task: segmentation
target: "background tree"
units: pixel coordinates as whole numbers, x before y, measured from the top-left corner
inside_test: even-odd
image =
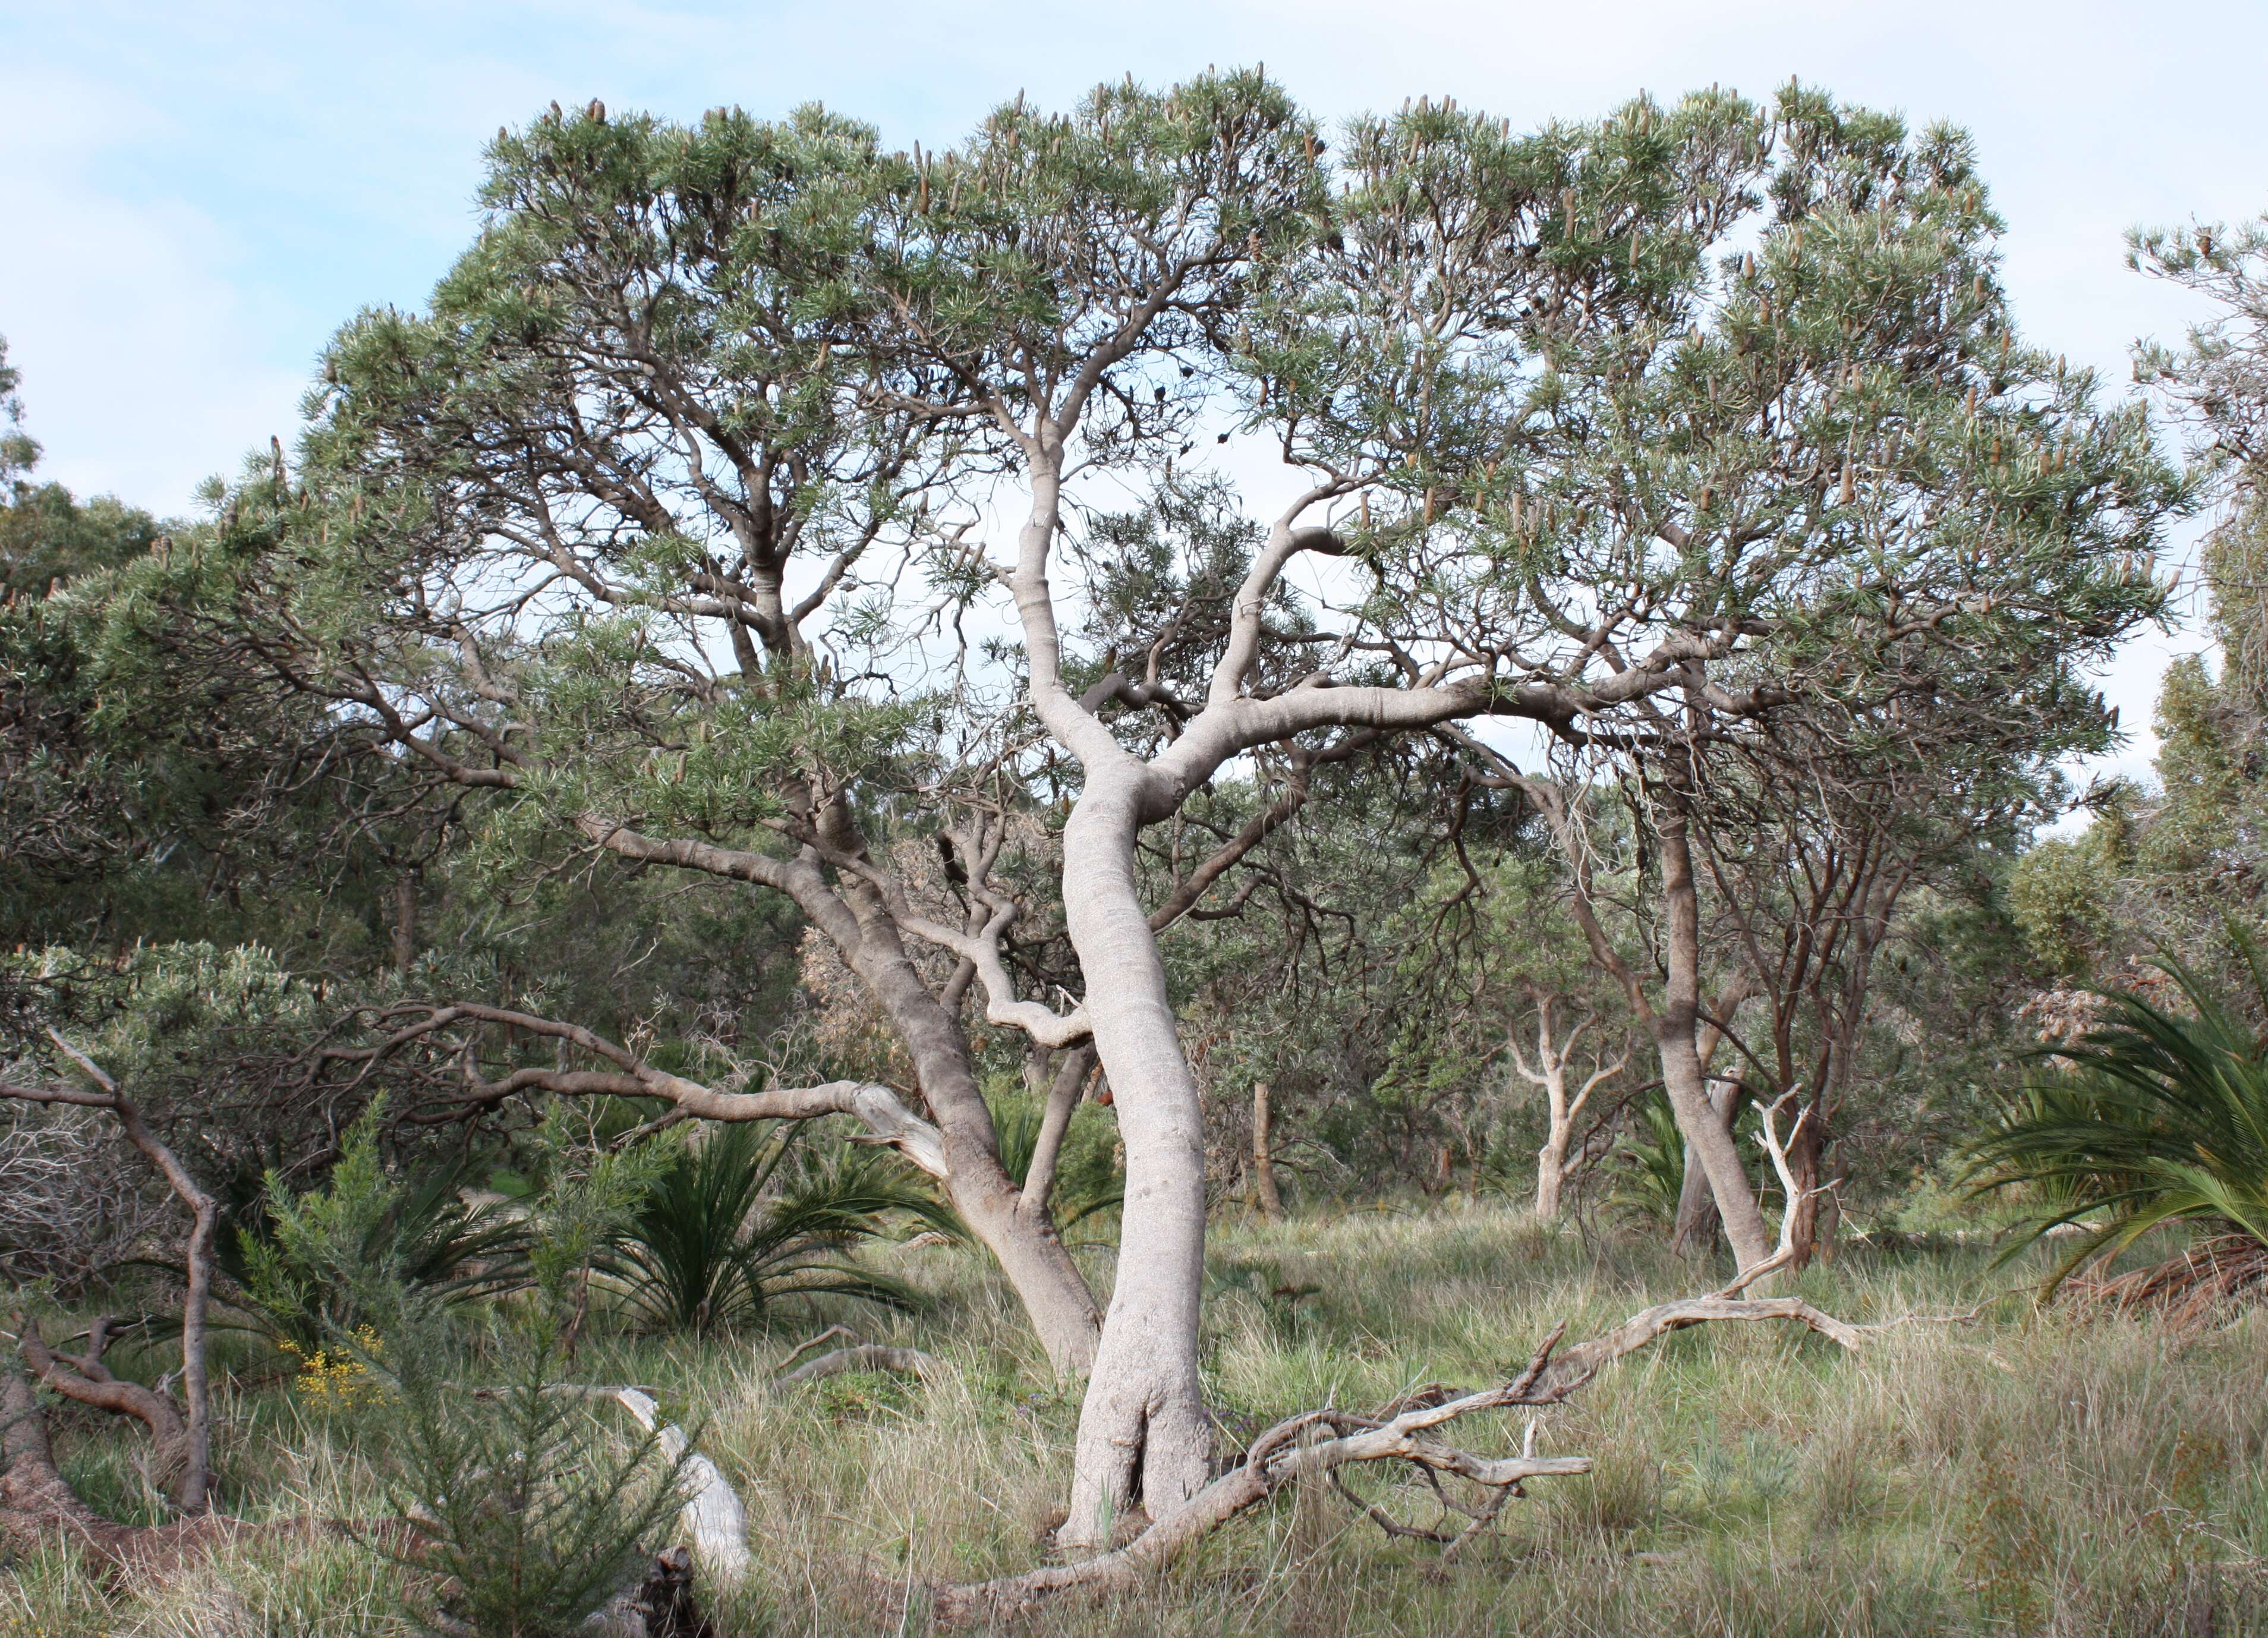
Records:
[[[1740,179],[1655,311],[1624,327],[1563,317],[1544,329],[1546,358],[1522,480],[1537,491],[1499,520],[1529,550],[1537,607],[1607,654],[1643,638],[1680,655],[1678,683],[1561,734],[1557,797],[1543,790],[1544,764],[1515,776],[1544,810],[1579,814],[1568,793],[1611,769],[1626,780],[1649,858],[1657,948],[1624,985],[1655,1038],[1668,1092],[1744,1268],[1772,1250],[1734,1146],[1711,1113],[1697,1043],[1705,1020],[1705,916],[1698,842],[1714,760],[1727,746],[1761,746],[1800,719],[1806,735],[1861,763],[1906,744],[1926,720],[1936,756],[1979,746],[2099,748],[2110,723],[2083,682],[2086,669],[2162,602],[2147,565],[2161,522],[2182,498],[2180,480],[2155,453],[2139,406],[2103,406],[2092,375],[2021,342],[1992,274],[1997,229],[1964,136],[1941,128],[1913,136],[1898,122],[1791,86],[1771,111],[1727,102],[1727,164]],[[1565,235],[1593,255],[1614,244],[1642,269],[1661,247],[1609,171],[1565,196]],[[1618,118],[1637,143],[1659,116],[1641,104]],[[1719,247],[1735,220],[1756,227],[1753,251]],[[1585,845],[1578,825],[1555,823],[1572,860]]]

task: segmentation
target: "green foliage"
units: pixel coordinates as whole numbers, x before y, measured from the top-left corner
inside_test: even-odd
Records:
[[[493,1206],[465,1202],[458,1169],[437,1168],[406,1182],[387,1177],[378,1142],[384,1104],[375,1102],[346,1133],[339,1159],[321,1187],[294,1194],[277,1171],[267,1175],[261,1219],[238,1226],[233,1258],[224,1251],[223,1265],[237,1276],[253,1312],[276,1338],[292,1344],[305,1354],[375,1323],[397,1304],[396,1285],[451,1301],[466,1301],[520,1284],[535,1254],[524,1223]]]
[[[1116,1130],[1100,1110],[1084,1099],[1074,1108],[1059,1149],[1049,1205],[1056,1225],[1064,1228],[1123,1204],[1123,1179],[1115,1158]],[[1044,1103],[1017,1088],[988,1097],[1003,1168],[1012,1183],[1020,1190],[1027,1181],[1045,1116]],[[957,1216],[946,1212],[942,1228],[961,1238],[969,1237]]]
[[[2132,992],[2107,994],[2108,1017],[2059,1055],[2070,1066],[2036,1078],[1971,1151],[1982,1190],[2021,1192],[2029,1208],[2004,1256],[2011,1256],[2059,1225],[2084,1221],[2087,1231],[2050,1276],[2051,1287],[2088,1261],[2114,1255],[2161,1224],[2191,1220],[2242,1233],[2268,1247],[2268,1057],[2250,1026],[2191,970],[2166,962],[2186,1013],[2168,1010]],[[2253,964],[2254,1000],[2268,1008],[2268,985]]]
[[[2019,860],[2009,880],[2009,909],[2032,952],[2057,973],[2077,978],[2093,970],[2110,941],[2117,921],[2116,863],[2099,825],[2074,841],[2051,837],[2037,843]]]
[[[1686,1158],[1684,1140],[1666,1093],[1657,1089],[1637,1104],[1631,1129],[1616,1146],[1608,1165],[1610,1180],[1609,1204],[1614,1210],[1648,1226],[1667,1229],[1675,1220],[1684,1184]]]
[[[896,1282],[839,1259],[843,1248],[880,1232],[880,1217],[895,1209],[935,1217],[932,1198],[904,1182],[887,1158],[846,1146],[816,1155],[797,1123],[748,1122],[705,1128],[688,1139],[677,1134],[653,1147],[667,1155],[625,1214],[620,1232],[603,1257],[608,1271],[624,1282],[628,1310],[644,1329],[712,1334],[761,1322],[779,1302],[835,1294],[901,1308],[912,1302],[910,1293]]]
[[[490,1333],[497,1364],[477,1391],[453,1377],[461,1355],[416,1318],[394,1331],[382,1361],[397,1395],[388,1480],[398,1511],[416,1523],[420,1542],[406,1557],[422,1576],[411,1588],[413,1607],[430,1622],[461,1624],[486,1638],[551,1638],[575,1630],[597,1604],[617,1586],[681,1505],[689,1444],[674,1459],[663,1454],[658,1429],[618,1441],[595,1420],[596,1404],[563,1380],[564,1317],[546,1302],[526,1315],[504,1319]]]

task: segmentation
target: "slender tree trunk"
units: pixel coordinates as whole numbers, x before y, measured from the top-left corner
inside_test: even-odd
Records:
[[[1203,1399],[1198,1354],[1205,1208],[1203,1118],[1197,1086],[1180,1042],[1160,951],[1138,893],[1134,849],[1141,821],[1138,771],[1090,768],[1087,787],[1065,826],[1064,874],[1067,931],[1089,982],[1086,1002],[1098,1052],[1112,1085],[1126,1159],[1125,1220],[1130,1228],[1079,1424],[1071,1495],[1061,1540],[1070,1547],[1102,1546],[1138,1497],[1152,1519],[1163,1517],[1202,1487],[1208,1479],[1211,1430]]]
[[[1822,1241],[1822,1197],[1819,1192],[1826,1140],[1824,1103],[1816,1101],[1805,1116],[1788,1147],[1789,1169],[1799,1191],[1790,1238],[1792,1269],[1802,1269],[1820,1252]]]
[[[207,1360],[208,1317],[218,1219],[217,1203],[208,1195],[202,1194],[192,1203],[193,1224],[186,1255],[187,1291],[183,1317],[182,1346],[182,1388],[185,1405],[185,1461],[180,1498],[182,1510],[195,1515],[210,1507],[210,1406]]]
[[[1700,944],[1699,908],[1686,819],[1674,808],[1675,795],[1667,799],[1659,824],[1668,972],[1663,1001],[1653,1022],[1657,1049],[1668,1096],[1689,1145],[1689,1155],[1706,1178],[1727,1239],[1742,1270],[1771,1257],[1775,1248],[1729,1129],[1716,1118],[1698,1046]]]
[[[1545,1144],[1539,1150],[1535,1216],[1539,1224],[1555,1223],[1559,1214],[1565,1157],[1572,1135],[1572,1119],[1554,1119]]]
[[[417,882],[416,872],[405,867],[397,874],[393,883],[394,911],[392,930],[394,965],[398,973],[407,975],[415,962],[416,953]]]
[[[1690,1140],[1685,1147],[1685,1168],[1670,1244],[1674,1252],[1685,1253],[1715,1243],[1720,1223],[1705,1173]],[[1737,1083],[1720,1080],[1708,1081],[1712,1108],[1728,1137],[1732,1132],[1739,1109],[1740,1096]]]
[[[1043,1217],[1052,1226],[1050,1203],[1058,1168],[1063,1144],[1095,1058],[1091,1045],[1082,1045],[1057,1055],[1057,1061],[1051,1083],[1046,1087],[1042,1120],[1018,1202],[1018,1212],[1025,1217]]]
[[[1256,1206],[1261,1218],[1271,1221],[1282,1218],[1284,1209],[1273,1168],[1271,1134],[1271,1088],[1265,1080],[1256,1082],[1253,1088],[1251,1167]]]

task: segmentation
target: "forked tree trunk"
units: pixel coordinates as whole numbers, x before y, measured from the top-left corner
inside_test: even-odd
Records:
[[[1251,1167],[1255,1207],[1263,1220],[1273,1221],[1282,1217],[1284,1209],[1273,1169],[1271,1131],[1272,1117],[1270,1084],[1265,1080],[1256,1082],[1253,1088]]]
[[[1138,893],[1134,849],[1140,823],[1138,777],[1133,771],[1096,770],[1064,829],[1064,879],[1067,931],[1089,983],[1086,1003],[1097,1050],[1110,1081],[1126,1159],[1125,1221],[1141,1228],[1140,1239],[1125,1241],[1079,1424],[1071,1495],[1060,1539],[1073,1548],[1103,1546],[1138,1499],[1152,1519],[1164,1517],[1208,1481],[1211,1431],[1202,1393],[1198,1353],[1205,1215],[1204,1133],[1198,1088],[1178,1037],[1161,956]]]
[[[871,941],[854,956],[854,964],[895,1024],[912,1057],[923,1096],[938,1122],[949,1173],[946,1189],[955,1209],[995,1258],[1022,1302],[1055,1370],[1064,1377],[1086,1375],[1094,1365],[1101,1326],[1094,1296],[1046,1212],[1023,1213],[1020,1192],[999,1163],[995,1131],[958,1023],[933,995],[902,949],[876,951]]]
[[[1715,1243],[1720,1223],[1707,1177],[1690,1141],[1685,1146],[1685,1167],[1670,1243],[1672,1251],[1681,1253],[1705,1249]],[[1736,1083],[1714,1079],[1709,1082],[1712,1107],[1720,1125],[1730,1134],[1739,1109],[1739,1089]]]
[[[1529,991],[1536,1009],[1536,1063],[1529,1065],[1514,1033],[1506,1041],[1517,1074],[1545,1091],[1547,1138],[1538,1152],[1535,1218],[1539,1224],[1551,1224],[1558,1216],[1568,1154],[1580,1115],[1596,1089],[1621,1071],[1628,1060],[1626,1052],[1608,1062],[1601,1061],[1578,1090],[1569,1091],[1567,1067],[1580,1039],[1597,1021],[1587,1015],[1560,1037],[1555,1030],[1554,1012],[1560,998],[1537,986]]]

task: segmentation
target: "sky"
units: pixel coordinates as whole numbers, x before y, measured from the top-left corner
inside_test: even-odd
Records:
[[[365,305],[416,306],[473,234],[482,144],[559,100],[692,118],[721,103],[770,115],[814,100],[880,125],[889,146],[949,144],[1017,92],[1060,107],[1104,78],[1167,84],[1211,65],[1260,63],[1326,120],[1442,94],[1526,125],[1597,115],[1644,89],[1663,98],[1716,83],[1762,98],[1794,76],[1851,100],[1969,128],[2008,230],[2005,277],[2026,333],[2123,385],[2137,337],[2177,338],[2196,311],[2124,266],[2122,235],[2131,225],[2241,219],[2268,209],[2268,124],[2257,118],[2258,73],[2268,55],[2268,5],[2197,0],[2176,6],[1909,0],[1898,4],[1414,1],[1169,0],[1111,5],[508,4],[0,4],[0,320],[48,477],[170,514],[188,510],[196,483],[296,428],[298,402],[328,335]],[[2105,770],[2147,771],[2152,702],[2169,659],[2207,646],[2194,625],[2136,638],[2102,679],[2130,737]],[[2194,529],[2171,542],[2169,563],[2193,554]]]

